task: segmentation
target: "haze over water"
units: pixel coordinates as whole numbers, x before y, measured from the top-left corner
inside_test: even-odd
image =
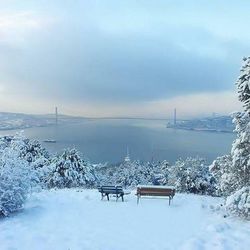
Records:
[[[89,120],[79,123],[55,126],[30,128],[25,130],[25,135],[30,138],[37,139],[42,141],[48,139],[55,139],[58,143],[42,143],[51,153],[59,152],[66,148],[76,147],[79,151],[93,163],[106,162],[113,163],[122,162],[126,154],[127,147],[129,147],[130,155],[133,160],[137,159],[142,161],[159,160],[166,160],[173,162],[181,157],[184,158],[190,156],[197,156],[205,157],[210,164],[216,157],[230,152],[231,145],[236,135],[229,133],[219,133],[178,130],[166,128],[166,122],[162,120],[140,120],[118,119],[101,119],[99,120]],[[15,131],[0,131],[1,135],[11,134],[15,133]]]

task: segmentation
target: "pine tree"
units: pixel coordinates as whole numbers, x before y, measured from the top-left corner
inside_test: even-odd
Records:
[[[233,143],[231,152],[232,158],[232,167],[231,171],[233,175],[234,183],[235,190],[236,190],[245,186],[250,185],[250,116],[246,113],[241,113],[239,112],[234,114],[234,120],[233,120],[236,126],[237,137],[235,141]]]
[[[236,83],[238,90],[238,98],[243,104],[245,112],[238,112],[233,115],[233,121],[236,126],[237,138],[233,143],[231,152],[232,162],[230,169],[231,179],[231,187],[235,192],[228,197],[226,201],[226,208],[232,213],[249,218],[250,216],[250,200],[249,196],[250,178],[250,57],[248,57],[243,59],[243,65],[241,69],[240,75]]]
[[[243,64],[240,73],[240,75],[236,83],[238,90],[238,97],[241,102],[243,102],[243,107],[244,105],[245,110],[249,115],[250,113],[250,57],[247,57],[243,58]]]
[[[90,187],[94,185],[95,181],[95,177],[92,165],[86,160],[82,159],[79,153],[76,149],[69,149],[71,150],[66,150],[60,155],[58,155],[52,159],[51,170],[48,176],[46,181],[49,188],[57,187],[59,188],[86,187]]]
[[[210,167],[210,171],[213,175],[215,180],[215,192],[217,196],[227,196],[231,194],[235,189],[236,191],[235,183],[235,179],[232,170],[232,159],[231,155],[225,155],[220,157],[219,157],[215,160],[213,162]]]
[[[250,187],[243,187],[235,192],[227,198],[225,205],[225,207],[231,214],[239,216],[244,218],[250,220]]]
[[[156,166],[155,171],[156,169],[154,176],[154,183],[157,185],[168,185],[170,180],[171,180],[170,173],[171,168],[169,162],[165,160],[163,161],[158,163],[159,165],[160,166]],[[159,171],[159,173],[156,172],[158,167]]]
[[[238,135],[232,145],[231,154],[229,157],[226,156],[218,158],[211,167],[211,171],[212,170],[218,183],[218,191],[221,191],[223,195],[229,195],[233,192],[245,186],[250,185],[250,57],[248,57],[243,59],[243,63],[238,80],[236,82],[237,87],[238,91],[238,99],[242,102],[245,112],[236,112],[232,115],[233,117],[233,122],[235,125],[235,131]]]
[[[14,139],[16,140],[11,139],[6,146],[0,149],[0,214],[6,216],[10,213],[22,208],[23,205],[28,195],[32,190],[32,188],[38,183],[36,171],[32,169],[26,160],[20,157],[21,149],[18,145],[22,144],[22,140]]]
[[[243,60],[243,64],[240,73],[240,75],[236,83],[238,90],[238,96],[239,100],[243,103],[243,107],[245,108],[245,112],[238,112],[233,115],[233,121],[236,126],[237,137],[232,146],[231,154],[232,156],[232,172],[234,176],[237,189],[241,188],[244,186],[250,185],[250,57],[245,57]]]
[[[205,160],[201,158],[196,157],[196,158],[189,157],[184,160],[181,159],[177,161],[171,169],[171,181],[176,187],[177,191],[182,192],[205,194],[214,194],[214,179],[210,172],[208,166],[205,165]]]

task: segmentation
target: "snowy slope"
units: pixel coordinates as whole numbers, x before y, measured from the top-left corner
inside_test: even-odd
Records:
[[[18,113],[14,113],[0,112],[0,130],[4,130],[23,129],[33,127],[41,127],[55,125],[55,115],[33,115]],[[76,117],[64,115],[59,115],[58,118],[59,119],[58,123],[61,124],[78,122],[83,120],[86,118],[80,117]]]
[[[216,198],[194,195],[176,194],[173,205],[169,206],[166,199],[142,199],[140,204],[136,206],[136,199],[134,194],[127,196],[124,203],[113,200],[109,202],[100,200],[100,194],[94,190],[84,190],[80,192],[76,190],[59,190],[57,191],[46,191],[33,195],[28,201],[24,210],[9,218],[0,220],[0,250],[13,249],[26,250],[30,249],[45,250],[81,249],[88,250],[117,250],[122,249],[137,250],[186,249],[234,249],[247,250],[250,245],[250,223],[238,221],[229,218],[225,218],[209,209],[212,204],[216,204],[222,200]]]
[[[24,114],[18,113],[10,113],[0,112],[0,130],[20,129],[30,128],[31,127],[35,127],[46,126],[51,125],[55,123],[54,119],[43,119],[37,116],[33,115]]]
[[[190,130],[202,131],[217,132],[230,132],[232,133],[235,128],[234,124],[232,122],[232,117],[230,116],[217,116],[215,117],[209,117],[201,119],[184,120],[180,120],[175,124],[169,123],[166,127],[172,128]]]

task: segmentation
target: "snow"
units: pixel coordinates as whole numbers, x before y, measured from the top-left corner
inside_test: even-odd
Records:
[[[244,250],[249,249],[250,241],[250,223],[231,218],[225,218],[211,207],[223,201],[219,198],[187,194],[176,194],[172,205],[168,206],[168,199],[142,199],[138,206],[133,192],[125,197],[125,202],[100,200],[100,193],[95,190],[62,189],[58,190],[43,191],[32,195],[21,212],[0,220],[0,250],[12,249],[25,250],[31,249],[42,250],[69,250],[121,250],[125,249],[136,250],[198,249],[225,249]]]

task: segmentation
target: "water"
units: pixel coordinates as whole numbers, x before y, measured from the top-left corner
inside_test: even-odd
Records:
[[[129,148],[131,159],[139,159],[144,161],[155,160],[166,160],[173,162],[180,157],[184,158],[190,156],[197,156],[205,157],[210,164],[216,157],[230,152],[231,145],[235,137],[235,134],[225,133],[197,132],[193,131],[178,130],[166,128],[166,121],[146,120],[106,119],[108,120],[87,120],[79,123],[47,127],[42,127],[30,128],[25,130],[25,135],[30,138],[37,139],[42,141],[48,139],[55,139],[58,143],[42,143],[52,153],[61,151],[65,148],[70,148],[75,147],[86,157],[94,163],[105,162],[113,163],[122,161],[126,155],[127,147]],[[0,135],[12,134],[17,131],[1,131]]]

